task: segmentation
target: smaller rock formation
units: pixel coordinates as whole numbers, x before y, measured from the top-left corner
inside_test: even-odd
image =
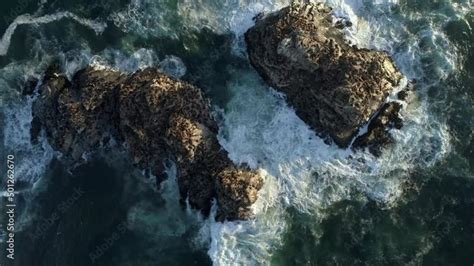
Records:
[[[42,128],[45,131],[50,144],[64,155],[65,159],[75,163],[80,163],[84,154],[96,151],[113,139],[122,144],[128,149],[135,164],[142,169],[150,169],[160,183],[165,177],[164,159],[172,159],[176,162],[178,184],[183,202],[187,200],[191,206],[208,214],[211,208],[212,201],[215,197],[219,206],[217,217],[220,220],[248,219],[251,215],[250,206],[256,201],[258,192],[263,184],[261,177],[255,172],[244,166],[238,167],[232,163],[216,138],[218,127],[211,115],[209,103],[204,97],[199,89],[187,83],[176,80],[161,73],[155,69],[146,69],[130,75],[108,70],[97,70],[90,67],[76,73],[71,82],[56,68],[52,67],[47,71],[39,89],[40,95],[33,105],[32,139],[36,138]]]
[[[400,83],[402,76],[390,56],[385,52],[358,48],[349,44],[345,39],[341,29],[351,23],[338,21],[333,17],[331,8],[321,3],[313,4],[294,4],[273,13],[256,18],[256,24],[245,34],[250,62],[268,84],[286,95],[289,103],[294,107],[297,115],[320,135],[330,137],[341,147],[347,147],[358,132],[360,127],[367,123],[382,107],[387,97]]]
[[[385,105],[372,120],[369,124],[367,133],[360,136],[355,140],[352,146],[355,150],[356,149],[368,148],[370,152],[376,156],[381,156],[382,148],[393,142],[393,139],[388,132],[391,128],[395,128],[399,129],[403,126],[403,122],[399,116],[399,113],[402,107],[401,103],[394,102],[390,102]]]
[[[356,138],[352,145],[352,149],[363,149],[367,148],[373,155],[380,156],[384,148],[394,143],[394,140],[389,131],[394,128],[399,129],[403,128],[403,121],[400,115],[403,105],[399,102],[389,102],[384,104],[380,111],[373,118],[368,125],[367,132]],[[414,88],[414,83],[410,83],[405,89],[399,92],[397,96],[399,101],[407,101]]]
[[[23,96],[29,96],[33,94],[35,90],[38,83],[38,81],[37,79],[33,77],[29,77],[26,81],[26,83],[23,88],[22,93]]]

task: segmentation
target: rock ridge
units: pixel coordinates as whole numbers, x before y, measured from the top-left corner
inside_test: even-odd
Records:
[[[134,162],[140,169],[149,169],[157,178],[158,183],[166,178],[164,160],[171,159],[176,163],[178,184],[182,201],[187,201],[193,207],[209,215],[214,197],[218,203],[217,219],[221,221],[225,220],[248,219],[252,216],[251,205],[256,201],[258,192],[263,184],[261,175],[245,166],[237,166],[228,158],[228,154],[220,145],[217,139],[218,125],[212,116],[209,102],[198,88],[185,82],[174,79],[155,69],[144,69],[130,75],[119,72],[88,67],[77,72],[70,81],[57,67],[50,67],[46,72],[42,83],[39,87],[39,95],[33,105],[32,140],[36,139],[41,130],[45,131],[47,139],[54,149],[61,152],[66,160],[76,164],[82,162],[84,154],[96,152],[113,140],[125,146]]]

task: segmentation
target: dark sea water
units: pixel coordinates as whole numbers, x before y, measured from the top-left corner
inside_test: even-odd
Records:
[[[7,260],[5,246],[6,196],[0,202],[1,217],[0,265],[347,265],[474,265],[474,156],[473,151],[474,105],[474,3],[470,0],[379,0],[375,1],[327,0],[337,15],[349,18],[355,25],[346,31],[346,37],[360,46],[388,50],[408,79],[416,79],[416,97],[403,110],[405,128],[392,132],[398,143],[377,159],[364,152],[355,153],[324,144],[294,113],[280,96],[267,87],[248,63],[242,35],[252,24],[252,17],[262,11],[276,10],[288,4],[287,0],[23,0],[2,0],[0,6],[0,80],[0,147],[2,190],[5,186],[6,160],[8,154],[15,155],[16,187],[15,261]],[[152,66],[197,85],[210,97],[221,127],[219,140],[235,163],[247,163],[265,175],[265,185],[255,206],[256,218],[247,222],[218,223],[180,204],[173,165],[169,162],[169,179],[158,189],[152,179],[133,167],[124,153],[115,147],[89,158],[88,163],[70,171],[44,139],[37,145],[30,144],[29,133],[32,98],[20,95],[29,78],[40,78],[47,65],[57,60],[69,76],[88,64],[130,72]]]

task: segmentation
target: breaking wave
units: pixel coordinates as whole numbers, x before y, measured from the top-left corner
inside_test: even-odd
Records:
[[[99,22],[92,20],[80,17],[71,12],[66,11],[64,12],[60,12],[53,14],[41,16],[36,16],[28,14],[21,15],[16,18],[8,27],[2,37],[0,41],[0,56],[3,56],[7,54],[10,45],[11,39],[17,27],[21,25],[32,25],[45,24],[60,20],[64,18],[68,18],[73,20],[77,22],[94,30],[96,34],[101,34],[107,26],[105,23]]]

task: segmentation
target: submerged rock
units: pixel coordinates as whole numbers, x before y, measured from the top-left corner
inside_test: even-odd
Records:
[[[198,88],[165,75],[155,69],[147,69],[128,75],[108,70],[97,70],[90,67],[76,73],[71,82],[55,68],[49,68],[40,87],[40,95],[33,105],[33,124],[32,139],[36,138],[42,128],[52,146],[63,154],[65,158],[73,163],[80,163],[85,154],[96,151],[113,139],[127,147],[135,164],[142,169],[150,169],[160,183],[165,177],[165,168],[163,163],[167,159],[172,159],[176,162],[178,183],[182,200],[187,200],[191,206],[208,214],[211,208],[212,200],[216,197],[219,207],[217,216],[219,220],[247,219],[251,216],[250,206],[257,200],[257,194],[263,183],[260,175],[244,166],[238,167],[232,163],[216,138],[218,127],[211,115],[209,103]]]
[[[387,97],[401,82],[402,76],[390,56],[385,52],[358,48],[349,44],[344,38],[341,28],[351,25],[334,19],[331,8],[321,3],[315,4],[294,4],[279,11],[256,18],[256,24],[245,34],[250,62],[269,85],[286,94],[288,101],[295,109],[297,115],[312,128],[323,136],[328,136],[341,147],[347,147],[358,132],[360,127],[367,123],[382,107]]]

